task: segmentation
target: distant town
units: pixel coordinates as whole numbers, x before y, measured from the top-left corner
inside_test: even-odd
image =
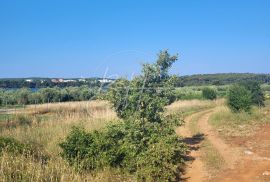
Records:
[[[0,88],[2,88],[13,89],[26,87],[27,88],[36,88],[57,87],[66,87],[73,86],[71,87],[77,86],[81,86],[85,85],[91,87],[105,86],[115,81],[115,79],[105,78],[70,78],[66,79],[62,78],[3,78],[1,79],[0,80]]]

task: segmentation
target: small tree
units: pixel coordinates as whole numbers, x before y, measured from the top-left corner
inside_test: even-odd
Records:
[[[83,170],[99,170],[108,167],[117,168],[121,168],[137,176],[138,181],[176,181],[179,174],[179,168],[183,162],[183,157],[186,153],[186,146],[179,139],[175,132],[175,128],[181,124],[180,119],[170,115],[164,114],[164,107],[172,102],[173,87],[175,78],[168,75],[169,69],[177,59],[177,56],[170,56],[167,51],[162,51],[158,56],[157,62],[153,64],[144,64],[141,75],[130,81],[125,79],[117,80],[110,88],[108,97],[114,107],[117,114],[122,120],[116,124],[109,125],[102,130],[89,133],[82,129],[74,128],[65,141],[59,145],[63,149],[62,156],[72,165]]]
[[[213,100],[217,99],[217,94],[216,90],[212,89],[208,87],[207,87],[203,89],[202,92],[203,97],[208,100]]]
[[[250,112],[252,103],[252,97],[251,92],[244,87],[245,86],[239,85],[234,85],[229,89],[228,98],[228,105],[233,112],[242,112],[240,111]]]
[[[265,105],[264,103],[265,99],[262,89],[259,83],[254,81],[250,81],[246,82],[242,83],[242,84],[245,88],[251,92],[251,94],[252,104],[260,107],[264,107]]]

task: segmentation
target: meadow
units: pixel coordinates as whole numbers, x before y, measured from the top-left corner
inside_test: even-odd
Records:
[[[105,169],[101,171],[90,173],[86,173],[78,172],[63,159],[60,155],[61,149],[58,144],[65,139],[73,126],[78,126],[83,127],[88,131],[100,130],[105,127],[108,123],[119,122],[119,119],[108,101],[100,100],[94,101],[71,102],[34,105],[29,105],[24,108],[18,108],[15,110],[9,110],[5,113],[0,114],[1,137],[10,137],[15,139],[22,143],[31,145],[36,150],[43,155],[48,156],[48,160],[45,165],[41,159],[30,156],[18,154],[14,154],[4,151],[1,152],[0,178],[4,181],[136,181],[135,177],[116,169]],[[220,99],[213,101],[193,99],[194,100],[179,100],[166,107],[166,113],[169,114],[175,113],[179,115],[183,118],[209,110],[215,110],[208,121],[225,140],[229,137],[252,135],[261,125],[270,121],[269,99],[266,102],[266,107],[261,109],[253,107],[251,114],[245,113],[233,113],[227,108],[225,99]],[[209,140],[205,139],[202,144],[202,159],[210,171],[218,171],[224,168],[225,162],[221,155]],[[197,135],[201,133],[198,123],[199,119],[204,113],[198,115],[186,124],[193,135]]]

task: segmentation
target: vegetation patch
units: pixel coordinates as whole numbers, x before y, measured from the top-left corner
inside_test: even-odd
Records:
[[[252,134],[256,130],[256,126],[270,121],[270,111],[268,107],[261,109],[254,107],[251,112],[251,113],[242,112],[238,113],[231,112],[227,107],[223,106],[220,106],[216,111],[210,118],[209,123],[210,121],[211,125],[215,127],[219,132],[221,134],[224,136],[247,136]]]
[[[105,168],[118,168],[131,174],[136,176],[138,181],[176,181],[179,179],[180,169],[184,162],[184,155],[186,155],[187,149],[185,145],[177,136],[174,129],[181,124],[180,119],[171,115],[164,114],[164,110],[165,106],[173,102],[174,98],[172,89],[175,78],[169,76],[168,72],[173,63],[177,60],[177,56],[170,56],[167,51],[162,51],[159,55],[157,62],[153,64],[144,64],[141,75],[130,81],[125,79],[118,80],[111,86],[108,96],[117,114],[123,121],[116,124],[108,125],[103,130],[99,131],[88,132],[83,129],[74,128],[68,136],[65,141],[60,144],[62,151],[61,155],[73,166],[79,171],[89,171],[91,172],[103,170]]]
[[[202,154],[202,160],[205,162],[206,166],[211,173],[212,174],[213,174],[218,171],[224,168],[225,161],[221,155],[218,151],[209,140],[207,140],[207,139],[203,141],[201,146]]]

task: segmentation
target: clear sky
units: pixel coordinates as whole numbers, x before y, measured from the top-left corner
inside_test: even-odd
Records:
[[[33,76],[50,77],[83,77],[120,75],[127,76],[138,73],[141,63],[154,61],[158,51],[162,49],[168,49],[172,54],[179,53],[180,60],[173,69],[173,73],[183,75],[198,73],[241,72],[270,73],[270,0],[113,0],[24,0],[0,0],[0,77],[29,77]]]

